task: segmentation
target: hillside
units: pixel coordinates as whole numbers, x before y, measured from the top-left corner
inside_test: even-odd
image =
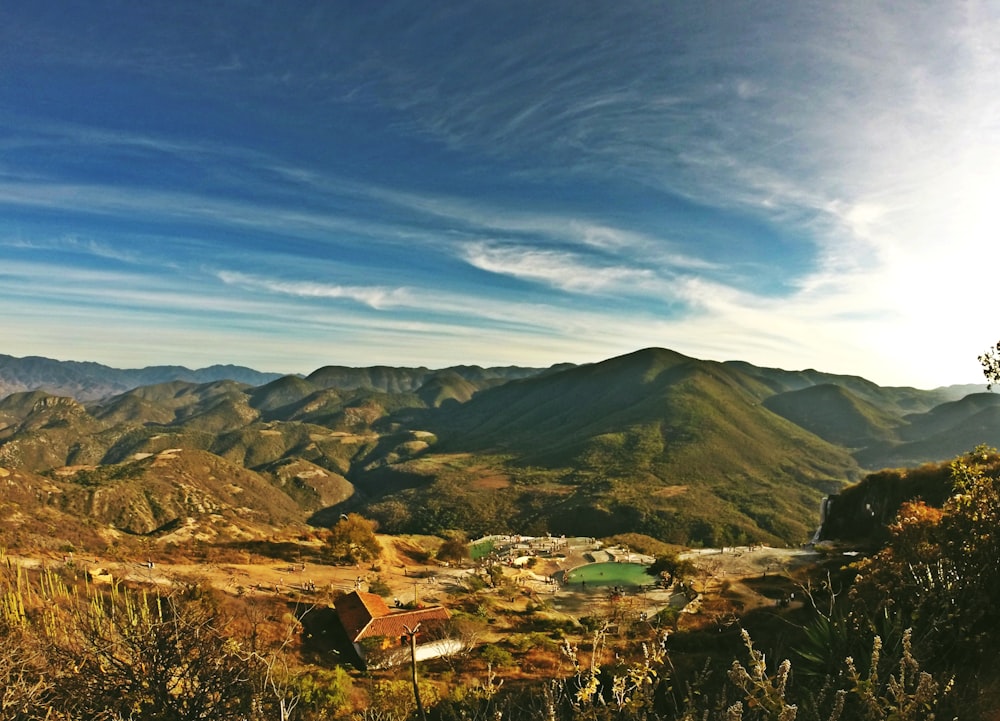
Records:
[[[831,383],[822,383],[811,387],[778,394],[766,399],[764,403],[767,408],[823,439],[848,448],[856,448],[868,446],[874,441],[894,438],[905,421],[899,417],[874,405],[853,393],[845,387]]]
[[[58,547],[62,543],[92,547],[111,543],[121,534],[156,537],[166,540],[196,540],[211,541],[263,537],[279,528],[302,523],[302,506],[280,483],[206,452],[172,448],[156,454],[140,456],[120,464],[58,467],[42,475],[21,469],[0,468],[0,485],[5,488],[0,517],[4,524],[7,543],[44,548]]]
[[[754,367],[745,363],[704,361],[654,347],[594,364],[543,369],[460,366],[445,369],[324,367],[307,376],[272,377],[257,384],[226,378],[202,382],[174,379],[140,386],[92,401],[35,390],[15,392],[0,400],[0,467],[66,486],[43,508],[131,533],[165,537],[180,518],[200,526],[229,508],[231,534],[276,523],[331,523],[343,512],[356,509],[377,519],[386,531],[434,533],[458,527],[472,534],[494,531],[593,535],[635,531],[675,543],[801,542],[813,535],[822,497],[881,467],[946,460],[981,443],[1000,444],[1000,402],[987,393],[955,399],[962,389],[883,388],[857,377]],[[179,500],[178,487],[195,487],[202,504]],[[155,463],[179,453],[192,462],[179,472],[176,461]]]

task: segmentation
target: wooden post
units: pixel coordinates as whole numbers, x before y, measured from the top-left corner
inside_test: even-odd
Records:
[[[412,629],[404,624],[403,626],[409,636],[411,655],[411,673],[414,696],[418,712],[422,721],[427,721],[420,697],[416,661],[416,639],[420,623],[418,622]]]

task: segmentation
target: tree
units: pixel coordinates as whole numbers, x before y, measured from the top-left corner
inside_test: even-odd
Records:
[[[900,615],[904,626],[912,626],[917,641],[938,660],[970,661],[979,659],[1000,641],[1000,566],[997,562],[1000,552],[1000,459],[995,450],[981,447],[951,463],[953,492],[940,511],[918,502],[905,504],[890,529],[891,539],[884,549],[860,565],[861,573],[856,584],[855,596],[880,612],[886,610]]]
[[[376,560],[381,554],[381,547],[375,535],[377,523],[358,514],[352,513],[342,517],[331,529],[328,545],[329,550],[334,560],[349,563]]]
[[[471,559],[468,541],[463,534],[449,538],[445,541],[438,550],[436,555],[439,560],[460,566]]]
[[[1000,342],[998,342],[995,347],[990,349],[978,357],[978,359],[982,366],[984,374],[988,382],[987,389],[991,389],[994,384],[1000,383]]]
[[[659,577],[668,578],[672,580],[680,580],[694,575],[697,571],[696,565],[688,559],[681,559],[677,553],[669,554],[657,556],[654,562],[646,569],[646,573],[655,577]]]
[[[295,688],[299,695],[301,716],[307,720],[333,718],[350,708],[353,689],[353,680],[341,665],[329,670],[319,668],[311,669],[307,672],[297,675],[295,679]]]

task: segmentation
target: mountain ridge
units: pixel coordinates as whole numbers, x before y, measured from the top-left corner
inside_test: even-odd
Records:
[[[135,532],[159,534],[152,507],[176,509],[165,524],[178,523],[176,476],[151,464],[138,481],[125,471],[136,463],[179,449],[199,460],[182,476],[185,487],[213,500],[204,507],[220,508],[236,499],[217,482],[220,473],[236,479],[254,504],[266,506],[269,493],[282,520],[328,524],[347,511],[358,510],[378,520],[385,531],[442,532],[449,529],[597,535],[634,531],[677,543],[792,542],[812,536],[822,498],[884,465],[945,460],[1000,436],[1000,406],[988,393],[962,397],[962,387],[934,389],[884,388],[859,377],[763,368],[742,362],[703,361],[663,348],[647,348],[596,363],[539,368],[458,366],[443,369],[325,366],[306,376],[275,376],[256,384],[216,378],[203,382],[172,378],[86,401],[33,389],[0,398],[0,467],[38,474],[63,485],[121,484],[119,496],[139,521],[129,527]],[[250,509],[236,525],[266,524],[267,508]],[[78,504],[66,511],[86,515],[91,506]]]
[[[259,385],[280,377],[280,373],[267,373],[236,365],[214,365],[194,370],[182,366],[166,365],[132,369],[120,369],[89,361],[63,361],[37,356],[18,357],[0,354],[0,398],[17,392],[44,390],[55,395],[68,395],[81,402],[94,401],[143,386],[178,380],[194,382],[208,382],[216,380],[231,380]]]

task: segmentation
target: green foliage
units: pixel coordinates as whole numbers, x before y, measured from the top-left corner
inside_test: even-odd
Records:
[[[470,557],[474,562],[489,556],[494,551],[494,542],[488,539],[472,545],[470,546]]]
[[[121,463],[123,464],[104,465],[89,469],[82,469],[75,472],[69,479],[74,483],[89,488],[94,488],[109,484],[117,481],[137,478],[141,478],[145,470],[144,466],[134,463]]]
[[[523,653],[533,649],[540,649],[551,652],[557,651],[559,647],[556,641],[555,641],[546,634],[538,631],[534,631],[529,633],[514,636],[510,641],[513,647]]]
[[[376,524],[360,515],[352,513],[340,519],[331,530],[327,545],[331,558],[336,561],[348,563],[355,563],[374,560],[381,555],[381,548],[375,535]]]
[[[494,667],[509,667],[514,665],[514,659],[511,653],[505,649],[495,644],[486,644],[480,650],[480,655],[483,661]]]
[[[667,605],[656,613],[650,621],[654,626],[670,628],[676,626],[677,620],[680,614],[680,610],[673,606]]]
[[[994,384],[1000,383],[1000,342],[998,342],[995,347],[988,350],[983,354],[978,357],[980,363],[984,374],[988,382],[987,389],[991,389]]]
[[[295,675],[293,685],[293,693],[297,696],[299,715],[306,721],[313,719],[328,719],[342,714],[351,709],[351,696],[353,688],[353,680],[343,667],[337,666],[330,670],[319,668]]]
[[[504,574],[503,567],[495,563],[487,567],[487,573],[491,587],[497,588],[501,586],[504,580]]]
[[[483,590],[487,587],[487,582],[482,576],[475,574],[469,574],[463,577],[463,586],[465,591],[472,593],[476,593]]]
[[[672,544],[666,543],[654,537],[638,533],[629,532],[603,538],[604,546],[626,546],[634,552],[652,556],[664,556],[679,552],[682,548]]]
[[[368,592],[384,597],[388,597],[392,592],[390,587],[380,575],[376,575],[368,584]]]
[[[402,680],[378,680],[372,686],[369,693],[371,701],[370,705],[372,709],[377,710],[380,714],[379,718],[389,721],[405,721],[413,716],[416,710],[416,704],[413,687],[410,681]],[[437,703],[440,698],[436,687],[430,683],[420,680],[419,685],[420,697],[424,706],[431,706]]]

